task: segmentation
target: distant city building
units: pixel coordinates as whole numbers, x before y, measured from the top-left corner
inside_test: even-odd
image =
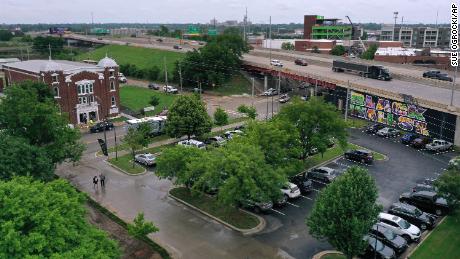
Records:
[[[332,49],[337,45],[341,45],[343,41],[332,40],[322,39],[318,40],[310,39],[306,39],[304,40],[296,40],[295,43],[295,50],[298,51],[310,52],[314,52],[318,51],[319,53],[328,54],[329,54]]]
[[[381,47],[376,51],[374,59],[376,61],[404,64],[413,64],[424,65],[438,68],[442,69],[446,69],[450,66],[449,59],[450,52],[446,51],[438,50],[431,50],[428,52],[426,52],[422,49],[413,48],[395,47],[389,47],[383,48]]]
[[[403,26],[399,25],[396,26],[387,24],[382,26],[380,33],[379,40],[386,41],[398,41],[402,42],[405,47],[426,48],[449,48],[450,28],[446,27],[441,27],[437,28],[429,27]]]
[[[114,29],[111,29],[110,31],[110,35],[117,36],[130,36],[135,35],[136,37],[142,35],[144,32],[144,30],[136,28],[118,28]]]
[[[118,79],[119,68],[116,62],[112,59],[105,57],[99,61],[97,65],[60,60],[36,60],[8,63],[2,65],[2,69],[6,80],[6,87],[19,82],[27,80],[42,82],[46,83],[52,90],[55,98],[62,112],[68,114],[71,124],[86,124],[92,121],[99,121],[109,117],[113,117],[118,115],[120,102],[119,95],[119,83]]]
[[[329,39],[331,40],[358,39],[361,34],[362,34],[362,30],[357,27],[354,31],[352,26],[338,23],[340,19],[332,18],[324,18],[324,16],[314,15],[304,15],[304,39]],[[355,33],[352,32],[355,31]]]

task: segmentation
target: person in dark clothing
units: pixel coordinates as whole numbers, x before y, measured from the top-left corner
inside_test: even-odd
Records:
[[[105,175],[102,174],[99,176],[101,187],[105,187]]]
[[[94,176],[93,179],[94,188],[97,188],[98,182],[98,177],[96,176]]]

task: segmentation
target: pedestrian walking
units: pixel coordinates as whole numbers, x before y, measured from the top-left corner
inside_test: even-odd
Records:
[[[105,175],[102,174],[99,176],[101,187],[105,187]]]
[[[98,177],[96,176],[94,176],[93,179],[94,188],[97,188],[98,184]]]

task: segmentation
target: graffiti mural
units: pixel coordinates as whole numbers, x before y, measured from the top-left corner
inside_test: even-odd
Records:
[[[371,121],[380,123],[406,131],[413,132],[423,135],[429,136],[429,132],[427,128],[427,124],[424,115],[427,109],[414,105],[390,100],[374,96],[352,91],[350,104],[349,106],[351,115]]]

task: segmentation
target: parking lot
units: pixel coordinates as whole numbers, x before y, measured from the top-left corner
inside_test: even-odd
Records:
[[[394,202],[398,201],[400,194],[409,190],[417,183],[426,178],[432,178],[443,172],[449,160],[456,155],[453,151],[439,154],[435,154],[422,150],[417,150],[399,143],[399,138],[387,139],[373,135],[369,135],[358,129],[351,129],[350,134],[350,142],[386,155],[389,160],[381,161],[376,161],[371,165],[361,165],[367,168],[376,181],[379,191],[378,203],[382,204],[385,211]],[[323,250],[333,248],[325,242],[321,242],[309,235],[305,220],[311,210],[318,192],[324,185],[320,183],[314,183],[314,190],[309,194],[291,201],[283,207],[276,208],[268,214],[262,216],[267,220],[267,226],[264,231],[254,236],[258,240],[273,246],[279,247],[295,258],[309,258],[316,253]],[[324,166],[342,171],[351,166],[360,164],[340,158]]]

